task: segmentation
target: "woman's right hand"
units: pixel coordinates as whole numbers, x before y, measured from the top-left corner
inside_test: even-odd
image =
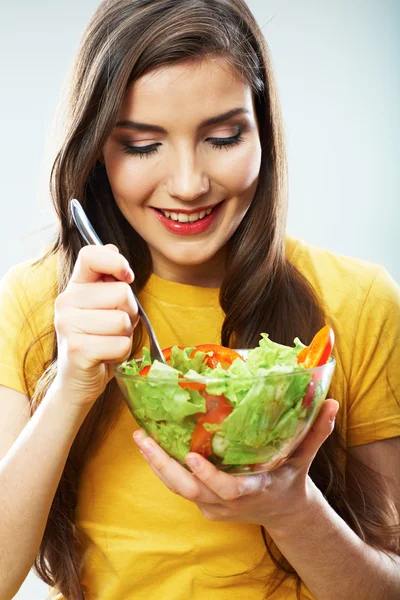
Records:
[[[116,246],[110,244],[105,246],[87,246],[81,249],[70,280],[66,288],[57,298],[55,304],[55,325],[58,348],[58,370],[53,386],[58,389],[63,389],[73,404],[87,407],[92,405],[105,388],[112,377],[115,365],[129,358],[131,352],[133,332],[138,320],[138,307],[129,284],[133,281],[134,275],[126,259],[120,254]]]

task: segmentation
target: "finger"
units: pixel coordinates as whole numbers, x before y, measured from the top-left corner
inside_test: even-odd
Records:
[[[271,477],[269,473],[253,474],[254,475],[236,477],[219,470],[211,463],[203,457],[195,453],[189,453],[185,459],[186,462],[196,476],[200,480],[221,499],[227,501],[236,499],[246,495],[262,493],[269,484]]]
[[[224,504],[206,504],[199,502],[195,503],[205,518],[212,521],[233,521],[238,520],[235,518],[237,513],[229,507]]]
[[[68,333],[88,334],[102,336],[116,336],[120,335],[130,337],[132,336],[134,328],[130,317],[127,312],[120,310],[103,310],[99,309],[95,310],[83,310],[72,307],[64,311],[62,323],[56,322],[56,326],[59,333],[64,333],[68,322]]]
[[[122,255],[115,251],[116,246],[98,246],[90,245],[82,248],[80,251],[72,274],[71,281],[77,283],[86,283],[95,282],[101,280],[104,275],[111,275],[121,281],[133,282],[134,276],[128,262]]]
[[[74,334],[68,341],[68,343],[62,342],[59,345],[59,355],[66,353],[73,364],[79,361],[79,365],[83,368],[90,368],[102,362],[122,362],[128,359],[131,353],[132,343],[132,338],[127,336],[106,336],[79,334]]]
[[[134,432],[133,437],[143,455],[156,475],[172,492],[181,496],[186,499],[194,502],[213,503],[220,503],[221,499],[210,490],[190,472],[167,454],[152,438],[146,436],[142,430],[138,430]]]
[[[131,319],[132,324],[136,325],[138,318],[138,307],[132,290],[129,284],[121,281],[107,282],[98,281],[96,285],[78,284],[73,284],[70,288],[66,297],[58,302],[59,307],[64,302],[77,308],[84,309],[114,309],[123,311],[127,313]]]
[[[290,459],[290,464],[303,465],[311,464],[312,461],[320,447],[331,433],[334,427],[334,423],[335,417],[339,408],[339,404],[336,400],[328,399],[324,403],[315,422],[303,441],[291,456]]]

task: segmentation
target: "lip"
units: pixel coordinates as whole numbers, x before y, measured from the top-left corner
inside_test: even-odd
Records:
[[[158,210],[151,207],[152,212],[160,222],[169,232],[180,235],[194,235],[202,233],[209,229],[214,222],[218,214],[223,202],[207,207],[210,208],[214,207],[211,213],[202,219],[192,223],[183,223],[178,221],[174,221],[166,217]],[[194,212],[200,212],[198,208],[194,211],[187,211],[179,210],[179,212],[190,214]],[[201,210],[206,210],[203,206]],[[174,210],[169,212],[175,212]]]

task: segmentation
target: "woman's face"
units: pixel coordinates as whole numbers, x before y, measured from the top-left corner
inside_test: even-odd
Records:
[[[225,245],[239,225],[250,205],[256,189],[260,167],[261,149],[251,89],[222,58],[211,58],[199,63],[189,62],[157,69],[143,76],[127,90],[115,127],[104,148],[104,161],[115,200],[126,219],[147,243],[152,256],[154,272],[164,278],[202,285],[218,285],[222,274]]]

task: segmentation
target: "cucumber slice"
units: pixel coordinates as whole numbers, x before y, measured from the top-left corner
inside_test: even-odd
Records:
[[[223,458],[226,450],[230,443],[225,437],[220,435],[217,433],[213,435],[212,442],[212,447],[213,453],[217,456]]]

